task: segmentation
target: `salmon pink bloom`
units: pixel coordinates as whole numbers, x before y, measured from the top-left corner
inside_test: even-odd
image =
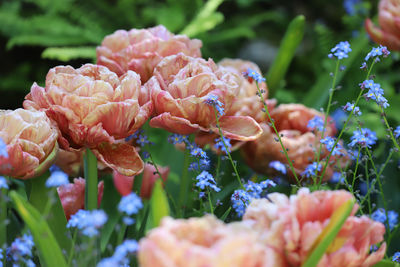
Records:
[[[154,104],[156,116],[150,122],[150,126],[165,129],[168,131],[185,135],[201,131],[218,133],[218,129],[216,126],[215,107],[209,104],[211,99],[218,104],[218,108],[222,107],[225,111],[229,110],[238,92],[238,81],[239,77],[225,68],[219,67],[210,59],[207,61],[201,58],[195,58],[186,56],[180,52],[180,54],[167,57],[160,62],[155,69],[153,77],[144,85],[151,93],[151,97]],[[225,137],[232,139],[245,141],[254,140],[261,134],[261,128],[255,120],[247,116],[232,116],[224,115],[219,118],[220,126]],[[219,113],[223,110],[219,109]]]
[[[55,156],[58,150],[57,137],[58,139],[58,132],[56,128],[51,125],[51,122],[44,112],[32,110],[16,109],[18,110],[0,110],[0,137],[3,141],[5,145],[5,149],[8,155],[0,155],[0,175],[8,176],[21,179],[28,179],[40,175],[50,167],[55,159]]]
[[[209,215],[201,218],[178,219],[164,218],[159,227],[151,230],[139,243],[139,252],[138,257],[140,266],[145,267],[202,267],[206,266],[219,267],[231,266],[242,267],[285,267],[283,256],[269,247],[258,242],[258,238],[257,233],[250,228],[248,224],[238,223],[225,224],[213,216]]]
[[[63,207],[66,218],[69,220],[71,216],[75,214],[79,210],[84,209],[85,191],[85,180],[82,178],[75,178],[73,183],[68,184],[58,187],[57,191]],[[98,185],[98,207],[100,205],[103,195],[104,184],[102,180]]]
[[[279,193],[272,193],[268,195],[269,199],[258,199],[251,201],[242,220],[252,222],[254,230],[259,232],[260,238],[267,244],[286,256],[286,259],[290,266],[300,266],[306,260],[310,250],[320,234],[328,224],[333,213],[343,204],[353,198],[352,194],[344,190],[336,191],[316,191],[311,194],[307,188],[302,188],[297,194],[289,198]],[[353,216],[358,209],[356,205],[331,245],[318,264],[319,267],[364,266],[373,266],[384,257],[386,246],[384,242],[376,252],[370,252],[371,246],[382,242],[385,228],[382,223],[376,222],[365,216],[359,217]]]
[[[155,167],[152,164],[146,163],[145,164],[143,172],[142,183],[140,191],[140,198],[150,199],[151,195],[154,184],[159,177]],[[125,176],[115,171],[113,173],[113,178],[114,184],[119,193],[124,197],[132,192],[135,176]],[[166,182],[169,174],[169,167],[165,167],[157,166],[162,178],[163,182]]]
[[[170,33],[164,26],[160,25],[155,27],[146,29],[132,29],[129,31],[119,30],[112,34],[105,37],[102,42],[101,46],[97,47],[97,64],[106,66],[120,76],[130,70],[137,72],[141,77],[143,83],[147,81],[152,75],[155,67],[164,57],[176,54],[180,52],[192,57],[201,57],[200,49],[202,45],[201,41],[197,39],[190,40],[186,35],[175,35]]]
[[[283,104],[272,110],[270,114],[281,137],[282,142],[287,151],[289,158],[293,161],[293,165],[297,175],[301,175],[305,170],[307,166],[313,162],[316,151],[319,147],[321,138],[321,132],[313,130],[307,127],[309,121],[317,116],[324,118],[323,114],[300,104]],[[243,155],[248,165],[258,172],[270,175],[276,174],[276,170],[269,166],[270,162],[277,161],[287,164],[288,162],[282,150],[281,144],[277,141],[278,137],[272,128],[266,123],[262,123],[263,133],[261,137],[255,141],[246,143],[242,148]],[[332,156],[324,177],[329,180],[332,175],[334,166],[337,162],[343,166],[348,162],[348,157],[338,157]],[[336,129],[331,119],[329,118],[325,132],[325,136],[332,136],[336,133]],[[329,153],[323,145],[321,152],[321,157],[322,162]],[[293,174],[288,170],[289,178],[293,179]]]
[[[139,129],[149,117],[153,108],[151,101],[144,102],[140,101],[141,84],[139,75],[134,72],[130,71],[120,77],[103,66],[87,64],[78,69],[67,66],[59,66],[50,70],[46,78],[46,86],[43,88],[34,83],[23,104],[25,108],[45,111],[48,117],[57,124],[62,135],[59,136],[59,144],[64,149],[72,151],[82,150],[86,147],[90,148],[97,157],[101,163],[126,175],[134,175],[141,172],[143,168],[143,163],[134,147],[127,144],[116,141],[127,137]]]
[[[386,46],[391,50],[400,50],[400,2],[397,0],[381,0],[379,3],[379,20],[380,28],[376,27],[370,19],[365,20],[365,27],[371,38],[376,42],[381,45]]]

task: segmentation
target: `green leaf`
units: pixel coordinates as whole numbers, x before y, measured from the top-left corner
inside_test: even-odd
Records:
[[[373,266],[374,267],[400,267],[400,264],[389,260],[383,260]]]
[[[61,249],[54,236],[53,233],[46,222],[41,216],[38,210],[33,207],[30,203],[25,200],[14,191],[11,191],[9,194],[15,207],[21,217],[29,228],[33,236],[35,244],[39,252],[41,262],[41,266],[45,266],[50,267],[54,266],[61,267],[67,267],[67,265]]]
[[[42,214],[48,212],[48,215],[46,216],[46,220],[58,243],[62,249],[68,252],[71,248],[71,240],[67,236],[67,230],[66,226],[67,222],[62,205],[57,192],[55,188],[48,188],[44,185],[46,181],[49,176],[49,171],[40,176],[30,180],[31,184],[31,188],[30,192],[29,201],[36,210]],[[49,202],[51,197],[55,203]],[[50,207],[51,208],[47,211],[45,210]]]
[[[93,60],[93,63],[96,59],[96,48],[94,47],[50,47],[45,49],[42,53],[42,58],[44,58],[62,61],[66,62],[75,59],[80,59],[80,58]]]
[[[155,182],[150,201],[150,213],[152,221],[152,227],[156,227],[159,225],[162,218],[169,215],[170,214],[170,210],[167,197],[162,185],[162,181],[163,180],[159,179]]]
[[[194,19],[182,30],[181,34],[184,34],[190,37],[196,36],[201,33],[213,29],[217,25],[221,23],[225,19],[222,13],[215,11],[221,5],[224,0],[209,0],[203,7]]]
[[[299,15],[291,21],[285,34],[281,42],[279,50],[277,55],[267,74],[267,80],[269,91],[271,97],[275,94],[279,86],[281,81],[284,77],[291,62],[293,58],[297,48],[301,42],[304,34],[305,22],[305,18],[303,15]]]
[[[342,240],[334,239],[339,232],[346,220],[349,215],[350,215],[354,205],[355,201],[354,199],[350,199],[335,210],[330,219],[329,224],[325,227],[312,246],[307,258],[302,267],[315,267],[318,263],[326,251],[329,250],[335,251],[340,248],[343,244]]]

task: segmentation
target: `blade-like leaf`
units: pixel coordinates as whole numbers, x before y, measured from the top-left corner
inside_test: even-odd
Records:
[[[298,46],[301,42],[304,34],[305,22],[305,18],[302,14],[293,19],[291,22],[281,42],[279,50],[277,55],[267,74],[267,81],[270,95],[273,96],[278,88],[281,81],[284,77],[289,66],[292,60]]]
[[[41,266],[45,266],[50,267],[54,266],[61,267],[66,267],[67,265],[64,257],[62,253],[61,249],[48,225],[39,212],[30,203],[25,200],[14,191],[11,191],[9,194],[15,207],[15,208],[26,224],[30,230],[33,236],[35,244],[40,254]]]
[[[382,261],[374,265],[373,267],[400,267],[400,264],[389,260],[382,260]]]
[[[71,60],[83,58],[84,59],[88,59],[94,62],[96,59],[96,48],[94,47],[47,47],[42,53],[42,58],[46,58],[56,60],[62,61],[66,62]]]
[[[155,182],[150,202],[151,207],[149,208],[151,209],[152,227],[156,227],[159,225],[162,218],[169,215],[170,214],[170,210],[167,197],[162,185],[162,181],[163,180],[159,179]]]
[[[346,220],[349,215],[350,215],[354,205],[354,199],[351,199],[341,205],[332,215],[330,219],[329,223],[324,229],[315,241],[311,248],[307,258],[305,262],[303,263],[302,267],[312,267],[316,266],[326,251],[331,245],[336,245],[332,242],[334,242],[336,236],[339,232]]]

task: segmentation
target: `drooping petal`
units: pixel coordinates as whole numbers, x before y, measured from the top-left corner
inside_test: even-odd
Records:
[[[166,130],[175,133],[186,135],[193,133],[199,130],[199,126],[196,124],[191,124],[190,121],[183,118],[173,116],[169,113],[163,113],[155,117],[150,120],[150,126],[152,127],[165,129]]]
[[[260,137],[263,131],[260,125],[252,118],[248,116],[224,116],[219,119],[220,127],[225,137],[235,140],[246,141],[251,141],[255,140]],[[218,134],[218,128],[214,127],[213,131]]]

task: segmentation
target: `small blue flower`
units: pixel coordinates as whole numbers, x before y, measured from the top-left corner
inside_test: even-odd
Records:
[[[324,126],[324,120],[319,116],[315,116],[315,117],[308,121],[307,128],[311,129],[312,130],[322,131]]]
[[[195,171],[199,170],[199,166],[197,162],[191,162],[189,165],[188,170],[191,171]]]
[[[130,226],[128,225],[132,225],[136,222],[135,221],[133,218],[126,216],[125,215],[122,219],[124,224]]]
[[[394,135],[396,139],[400,137],[400,126],[397,126],[393,133],[394,133]]]
[[[7,146],[4,142],[2,138],[0,136],[0,157],[8,158]]]
[[[216,183],[213,177],[210,173],[206,171],[202,171],[196,178],[197,181],[196,186],[197,187],[202,190],[204,190],[207,188],[214,190],[215,192],[219,192],[221,189],[217,187]]]
[[[310,164],[306,167],[306,168],[302,175],[305,175],[307,178],[318,175],[316,174],[321,171],[322,165],[321,163],[314,162]]]
[[[351,137],[351,141],[349,145],[350,147],[354,147],[355,145],[359,145],[364,148],[367,147],[369,148],[376,143],[377,139],[375,132],[374,132],[367,128],[363,128],[360,130],[356,130],[353,132],[353,136]]]
[[[355,15],[357,10],[356,6],[362,1],[360,0],[344,0],[343,2],[343,6],[347,14],[351,16]]]
[[[54,173],[53,171],[48,179],[47,179],[45,184],[47,188],[54,187],[58,187],[64,185],[69,184],[68,175],[65,173],[61,171],[54,171]]]
[[[13,262],[17,263],[19,262],[23,262],[28,263],[28,262],[32,256],[32,249],[34,246],[33,238],[32,236],[28,234],[24,234],[22,237],[16,238],[8,249],[7,254],[9,255]]]
[[[98,228],[99,230],[106,223],[107,217],[106,213],[102,210],[94,210],[90,211],[84,210],[80,210],[71,217],[67,224],[67,228],[77,228],[82,231],[82,234],[87,236],[92,237],[99,234]]]
[[[364,61],[360,67],[360,69],[365,69],[365,71],[368,67],[367,68],[367,63],[365,62]]]
[[[231,148],[232,146],[230,142],[231,140],[229,138],[223,137],[221,138],[219,138],[215,139],[215,143],[216,142],[214,146],[216,149],[220,149],[222,151],[226,154],[229,152],[231,152]],[[226,149],[227,147],[228,151]]]
[[[201,171],[202,170],[207,170],[209,168],[210,164],[210,160],[208,159],[200,159],[199,162]]]
[[[392,255],[392,260],[393,262],[397,262],[400,263],[400,252],[395,252],[393,256]]]
[[[246,192],[246,191],[239,189],[241,190],[235,190],[231,197],[232,206],[233,208],[236,212],[239,217],[242,217],[244,214],[246,209],[250,202],[252,198],[249,193]]]
[[[168,137],[168,142],[169,142],[175,145],[176,144],[184,143],[188,141],[187,136],[185,136],[178,134],[173,134]]]
[[[387,219],[385,210],[383,208],[379,208],[371,214],[371,218],[376,221],[380,222],[386,225],[386,223]],[[388,217],[389,229],[392,230],[398,223],[398,213],[392,210],[388,211]]]
[[[396,211],[392,210],[388,211],[388,214],[389,226],[391,230],[398,224],[398,219],[399,215]]]
[[[328,57],[333,58],[334,56],[338,59],[348,58],[348,53],[352,51],[352,50],[348,41],[342,41],[333,48],[332,47],[331,52],[328,56]]]
[[[190,153],[192,156],[201,158],[206,159],[208,158],[206,152],[202,149],[196,146],[195,146],[191,149]]]
[[[246,72],[243,73],[245,77],[249,77],[256,81],[257,83],[261,83],[267,80],[261,76],[258,72],[250,68],[248,68]]]
[[[328,136],[325,138],[320,140],[321,143],[324,144],[325,144],[326,148],[328,151],[332,151],[332,155],[343,155],[343,153],[341,151],[342,148],[338,142],[334,148],[334,146],[336,141],[335,138],[333,138],[329,136]]]
[[[329,182],[334,183],[344,183],[345,176],[342,173],[338,172],[334,172],[331,179],[330,178]]]
[[[6,178],[2,176],[0,176],[0,189],[4,188],[5,189],[9,189],[9,186],[8,186]]]
[[[208,105],[214,107],[218,112],[220,117],[224,115],[224,112],[223,103],[218,100],[218,96],[216,95],[210,94],[206,99],[204,102],[205,103]]]
[[[353,106],[355,105],[349,102],[348,101],[344,107],[343,105],[343,109],[349,112],[353,112],[354,115],[358,116],[362,115],[362,112],[361,112],[359,107],[357,106]]]
[[[350,149],[348,150],[347,151],[349,155],[352,160],[357,160],[357,158],[361,158],[362,156],[361,150],[359,154],[359,151],[356,149]]]
[[[123,213],[125,213],[130,216],[134,214],[137,214],[138,212],[143,206],[141,199],[135,193],[131,192],[130,194],[123,197],[122,197],[118,206],[118,210]]]
[[[282,163],[279,161],[272,161],[269,163],[269,167],[274,169],[282,173],[282,174],[286,174],[287,173],[286,168],[286,166]]]
[[[137,241],[133,240],[128,240],[127,238],[121,245],[117,246],[114,253],[111,257],[103,259],[98,263],[97,267],[104,267],[125,266],[129,266],[130,262],[129,259],[129,255],[130,255],[137,252],[139,247]]]
[[[383,55],[383,57],[387,57],[390,53],[387,48],[386,46],[379,45],[381,46],[372,48],[370,52],[369,52],[365,58],[365,61],[367,61],[371,58],[375,57],[379,57],[379,56]]]
[[[151,144],[151,143],[146,135],[142,134],[138,135],[138,136],[136,140],[136,143],[142,147],[146,145],[147,144]]]

